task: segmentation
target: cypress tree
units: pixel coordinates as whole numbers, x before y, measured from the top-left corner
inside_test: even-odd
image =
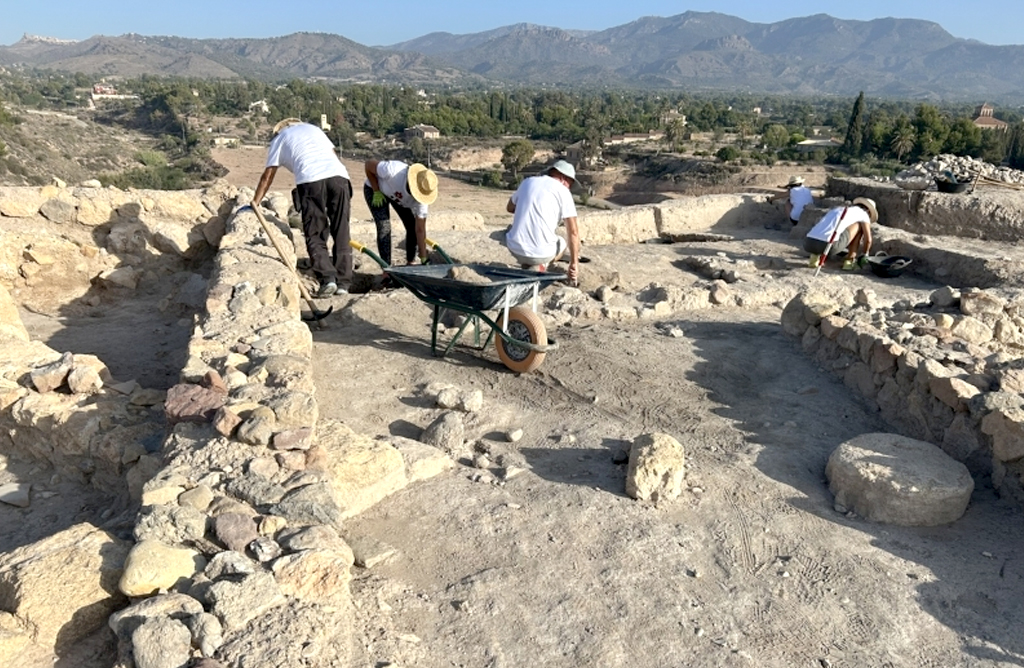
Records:
[[[859,157],[863,154],[864,132],[864,93],[861,91],[854,104],[848,125],[847,132],[842,149],[842,153],[849,158],[854,158]]]

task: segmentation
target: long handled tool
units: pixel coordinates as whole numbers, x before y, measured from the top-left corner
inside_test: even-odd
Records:
[[[832,247],[837,236],[843,220],[849,208],[845,206],[843,211],[830,236],[830,238],[823,253],[819,257],[816,269],[814,276],[817,277],[828,256],[831,251]]]
[[[317,322],[318,328],[322,329],[323,325],[322,320],[328,316],[333,310],[333,305],[326,311],[321,311],[316,308],[312,298],[295,268],[288,262],[287,257],[276,238],[272,233],[269,225],[257,207],[250,207],[257,218],[265,233],[271,241],[279,256],[283,264],[290,269],[297,282],[301,295],[309,307],[311,312],[311,317],[307,318],[303,315],[304,320]]]

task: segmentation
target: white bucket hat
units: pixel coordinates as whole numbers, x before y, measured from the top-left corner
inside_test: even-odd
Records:
[[[409,167],[407,178],[408,188],[410,193],[416,201],[422,204],[428,205],[434,202],[437,197],[438,180],[436,174],[431,170],[419,163],[415,163]]]
[[[870,220],[872,223],[876,223],[878,219],[878,215],[876,205],[872,199],[864,197],[858,197],[853,200],[853,205],[859,205],[863,207],[868,211]]]
[[[791,176],[786,186],[787,187],[795,187],[804,185],[804,178],[799,176]]]
[[[575,181],[576,174],[575,169],[572,164],[564,160],[557,160],[551,167],[551,168],[573,181]]]

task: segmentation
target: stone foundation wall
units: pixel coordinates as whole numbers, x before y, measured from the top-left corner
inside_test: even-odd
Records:
[[[950,194],[933,191],[916,191],[904,190],[894,185],[861,178],[831,178],[826,187],[827,196],[848,199],[864,196],[875,200],[881,224],[916,234],[947,236],[994,241],[1017,242],[1024,234],[1024,192],[1000,188],[983,186],[970,193]]]
[[[582,243],[592,245],[641,243],[652,239],[683,240],[692,235],[727,234],[740,227],[759,227],[768,222],[777,222],[779,211],[773,204],[769,204],[764,195],[740,194],[723,194],[667,200],[658,204],[625,207],[611,211],[585,211],[578,217]]]
[[[846,385],[877,406],[888,423],[900,434],[934,443],[977,474],[990,474],[998,491],[1024,505],[1024,365],[1020,358],[1024,337],[1008,335],[1011,327],[1019,333],[1020,304],[1010,304],[981,290],[960,296],[946,289],[937,292],[929,308],[917,310],[903,303],[887,309],[873,308],[873,294],[860,292],[857,303],[837,303],[836,299],[802,294],[790,301],[782,313],[782,326],[787,333],[799,338],[805,351],[824,369],[841,377]]]
[[[0,421],[9,449],[53,464],[58,470],[131,497],[140,505],[131,544],[100,531],[101,552],[120,555],[115,564],[105,559],[103,610],[76,629],[76,639],[89,634],[127,599],[132,604],[108,618],[119,642],[119,668],[185,665],[198,657],[215,658],[224,665],[329,666],[356,664],[349,580],[355,554],[342,536],[341,520],[362,511],[405,485],[440,473],[454,464],[442,450],[416,442],[398,444],[357,434],[337,420],[320,420],[313,378],[312,335],[300,317],[301,302],[295,274],[281,261],[252,211],[233,213],[234,199],[223,216],[197,221],[206,243],[219,248],[178,384],[165,394],[113,382],[102,363],[91,356],[62,354],[28,338],[9,293],[0,289]],[[5,642],[0,643],[0,663],[16,665],[24,648],[52,642],[37,630],[84,618],[66,601],[29,597],[9,602],[0,597]],[[41,542],[0,563],[0,593],[28,588],[24,565],[49,548]],[[149,227],[119,236],[116,231],[142,221],[130,218],[111,223],[106,245],[134,242],[149,248],[157,237]],[[289,227],[268,216],[285,252],[294,248]],[[75,545],[75,529],[54,538],[62,545]],[[38,193],[29,192],[26,215],[40,204]],[[85,568],[74,576],[90,582],[100,577]],[[64,560],[89,565],[91,557],[84,553]],[[152,418],[151,410],[162,410],[167,427]],[[100,190],[111,199],[138,195]],[[23,196],[0,192],[0,203]],[[251,191],[237,197],[248,203]],[[189,217],[177,229],[192,226]]]
[[[180,653],[181,662],[197,656],[219,659],[224,665],[309,666],[353,665],[356,661],[351,598],[348,586],[355,555],[343,536],[342,520],[360,512],[413,481],[437,474],[454,464],[444,452],[423,444],[409,443],[403,447],[355,433],[340,421],[320,418],[313,378],[312,335],[300,318],[301,301],[295,276],[282,262],[251,211],[243,210],[229,217],[208,289],[205,312],[195,327],[180,384],[169,390],[164,412],[172,428],[162,447],[163,466],[144,486],[132,546],[120,584],[121,592],[139,601],[110,619],[121,643],[122,657],[139,655],[151,651],[155,639],[172,631],[192,640]],[[271,219],[272,230],[285,250],[294,248],[288,227]]]

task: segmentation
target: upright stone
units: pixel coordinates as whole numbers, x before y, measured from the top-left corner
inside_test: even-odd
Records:
[[[685,473],[685,453],[682,445],[671,436],[661,433],[642,434],[634,440],[630,453],[626,481],[626,494],[635,499],[656,502],[675,499],[681,494]]]

